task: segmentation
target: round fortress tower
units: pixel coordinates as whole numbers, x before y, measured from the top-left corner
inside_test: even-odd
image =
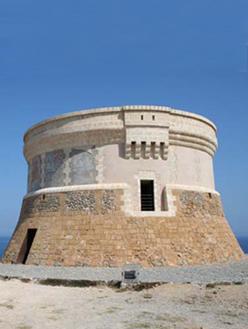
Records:
[[[127,264],[139,264],[145,266],[153,266],[198,264],[229,261],[241,258],[243,254],[224,216],[219,194],[215,191],[213,165],[213,157],[217,147],[216,128],[214,124],[202,116],[161,106],[124,106],[80,111],[59,116],[42,122],[29,129],[24,137],[24,154],[28,164],[28,194],[24,197],[20,219],[3,258],[3,262],[46,265],[84,266],[121,266]]]

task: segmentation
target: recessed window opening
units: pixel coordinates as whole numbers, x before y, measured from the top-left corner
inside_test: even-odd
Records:
[[[141,114],[141,120],[145,119],[144,118],[143,114],[142,116]]]
[[[46,199],[46,195],[44,193],[42,196],[42,200],[45,200]]]
[[[163,157],[163,155],[165,147],[165,143],[163,142],[161,142],[160,145],[160,156]]]
[[[152,119],[154,122],[155,118],[155,115],[152,115]]]
[[[141,157],[144,158],[145,156],[146,143],[147,142],[143,141],[141,143]]]
[[[154,158],[155,154],[155,149],[156,143],[155,142],[151,142],[151,150],[150,154],[151,152],[151,157]]]
[[[141,180],[140,182],[140,186],[141,196],[140,194],[141,200],[141,211],[153,211],[155,210],[154,199],[154,181],[152,180]]]
[[[137,142],[133,141],[131,143],[131,157],[134,158],[135,157],[136,147],[136,143]]]
[[[24,240],[19,254],[17,259],[17,263],[27,264],[26,263],[26,262],[28,258],[30,252],[34,239],[37,232],[37,229],[28,229],[27,232],[26,236]]]
[[[161,210],[164,211],[168,211],[168,203],[167,192],[166,188],[164,188],[162,193],[161,196]]]
[[[209,198],[212,199],[212,193],[208,193]]]

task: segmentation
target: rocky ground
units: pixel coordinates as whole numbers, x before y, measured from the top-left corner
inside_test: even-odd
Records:
[[[148,290],[136,291],[113,289],[106,287],[92,287],[82,288],[40,285],[33,282],[26,283],[13,279],[8,281],[0,280],[0,329],[32,329],[45,328],[60,329],[66,328],[73,329],[169,329],[218,329],[227,328],[248,329],[248,284],[217,285],[213,284],[204,285],[194,284],[165,284]]]

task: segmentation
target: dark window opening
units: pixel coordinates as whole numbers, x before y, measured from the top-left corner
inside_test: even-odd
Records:
[[[155,115],[152,115],[152,119],[154,122],[155,118]]]
[[[137,142],[133,141],[131,143],[131,157],[134,158],[135,157],[136,149],[136,143]]]
[[[142,116],[141,114],[141,120],[145,119],[144,118],[143,114]]]
[[[141,143],[141,157],[144,158],[145,156],[146,143],[147,142],[143,141]]]
[[[141,180],[140,184],[141,186],[141,211],[153,211],[155,210],[154,201],[154,181],[152,180]]]
[[[212,194],[210,193],[208,193],[209,198],[212,199]]]
[[[166,143],[162,142],[160,144],[160,155],[163,159],[163,156],[165,148],[165,144]]]
[[[20,252],[18,256],[17,263],[20,263],[25,264],[29,255],[34,239],[37,231],[37,229],[28,229],[27,232],[26,236],[23,242]]]
[[[155,155],[155,151],[156,143],[155,142],[151,142],[151,149],[150,154],[151,152],[151,157],[153,157],[154,159]]]
[[[46,199],[46,195],[44,193],[42,196],[42,200],[45,200]]]

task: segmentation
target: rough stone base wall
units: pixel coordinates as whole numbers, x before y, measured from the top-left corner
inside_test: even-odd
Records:
[[[3,259],[4,263],[12,263],[16,262],[28,228],[36,228],[37,232],[26,264],[66,266],[120,266],[130,263],[140,264],[146,267],[170,265],[202,264],[240,259],[244,255],[224,216],[220,199],[218,195],[191,191],[174,190],[173,193],[176,197],[177,217],[126,217],[122,210],[123,190],[107,190],[68,192],[40,195],[24,199],[20,219]]]

